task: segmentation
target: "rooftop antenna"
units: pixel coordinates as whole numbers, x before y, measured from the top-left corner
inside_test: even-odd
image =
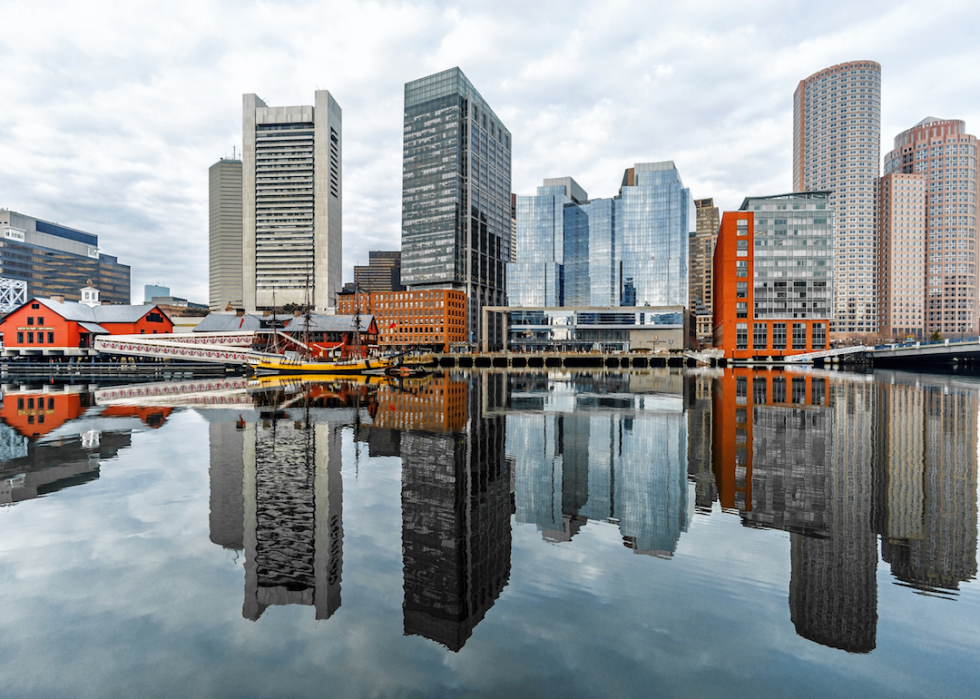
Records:
[[[233,160],[237,159],[236,156],[236,147],[237,146],[233,145]]]

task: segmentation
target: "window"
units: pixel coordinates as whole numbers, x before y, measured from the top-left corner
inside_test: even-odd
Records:
[[[764,404],[767,400],[767,382],[765,378],[761,377],[755,377],[753,380],[753,403],[758,404]]]
[[[747,273],[748,263],[746,260],[736,260],[736,277],[746,277],[749,275]]]
[[[786,403],[786,379],[783,377],[774,377],[772,383],[773,403]]]
[[[37,324],[39,325],[43,325],[44,323],[44,317],[40,316],[37,319]]]
[[[773,349],[782,350],[786,349],[786,341],[787,323],[773,323]]]
[[[39,331],[37,334],[37,340],[38,344],[44,344],[44,333]]]
[[[737,302],[736,306],[737,314],[737,318],[747,318],[747,302]]]
[[[47,335],[48,335],[48,344],[54,344],[54,333],[53,331],[49,331]]]
[[[805,323],[792,323],[792,348],[795,350],[806,349],[806,338],[807,332]]]
[[[18,344],[23,344],[24,342],[24,333],[22,332],[17,332],[17,340]]]
[[[741,350],[748,349],[748,323],[736,323],[736,348]]]
[[[737,235],[742,236],[747,235],[748,223],[747,219],[740,219],[736,221],[737,231]]]
[[[748,282],[737,282],[736,297],[739,298],[747,298],[747,292]]]
[[[815,349],[826,349],[827,338],[826,333],[826,323],[814,323],[811,328],[812,340],[812,347]]]
[[[33,303],[31,306],[32,309],[36,310],[40,308],[40,304],[38,303]]]
[[[32,316],[27,318],[27,325],[32,326],[35,324],[34,321],[34,316],[33,318]]]
[[[34,342],[34,333],[32,332],[28,332],[27,335],[27,343],[29,344],[33,344]]]
[[[762,350],[767,349],[768,343],[768,325],[765,323],[753,323],[753,348],[757,350]]]

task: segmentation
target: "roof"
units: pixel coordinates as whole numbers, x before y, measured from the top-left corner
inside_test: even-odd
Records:
[[[830,190],[814,190],[810,191],[764,196],[754,196],[746,197],[738,210],[741,211],[748,211],[748,202],[753,200],[758,201],[764,200],[771,201],[798,199],[820,199],[827,198],[834,193]]]
[[[250,315],[238,316],[234,314],[225,314],[211,313],[202,319],[193,329],[194,332],[217,332],[252,331],[261,329],[261,324],[259,316]]]
[[[353,332],[355,315],[311,315],[309,332]],[[285,330],[289,332],[303,332],[307,331],[305,315],[292,318],[286,325]],[[368,329],[374,320],[374,316],[365,314],[360,316],[360,331],[364,332]]]
[[[199,324],[194,328],[194,332],[220,332],[253,331],[273,328],[271,321],[276,320],[279,326],[284,326],[293,318],[293,314],[280,314],[264,316],[249,314],[241,316],[231,313],[211,313],[203,318]]]
[[[100,305],[92,307],[74,301],[60,302],[50,298],[35,297],[32,301],[41,303],[65,319],[70,321],[100,323],[130,323],[138,321],[157,307],[152,304],[130,305]]]
[[[85,322],[79,322],[80,326],[91,333],[102,334],[112,334],[100,325],[95,323]]]

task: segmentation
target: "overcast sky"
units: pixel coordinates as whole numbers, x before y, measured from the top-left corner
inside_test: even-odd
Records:
[[[344,110],[344,279],[351,280],[353,264],[367,264],[367,250],[400,248],[401,140],[404,82],[458,65],[513,133],[513,191],[530,195],[543,178],[571,175],[595,198],[615,195],[624,169],[636,162],[673,159],[694,197],[712,197],[723,210],[737,207],[744,196],[782,193],[791,190],[792,95],[800,79],[841,61],[868,59],[882,63],[882,153],[890,149],[893,136],[926,116],[964,119],[971,134],[980,131],[980,43],[976,39],[980,10],[978,2],[618,2],[264,2],[53,2],[0,2],[0,206],[97,233],[103,251],[132,266],[133,300],[141,300],[143,284],[160,282],[194,301],[207,302],[208,167],[241,145],[241,94],[254,91],[272,106],[312,104],[314,89],[329,89]]]

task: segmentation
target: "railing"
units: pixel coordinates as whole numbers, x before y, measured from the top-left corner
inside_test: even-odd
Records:
[[[874,348],[862,345],[860,346],[842,347],[826,350],[786,356],[782,358],[784,362],[794,362],[805,363],[818,359],[870,351]]]

